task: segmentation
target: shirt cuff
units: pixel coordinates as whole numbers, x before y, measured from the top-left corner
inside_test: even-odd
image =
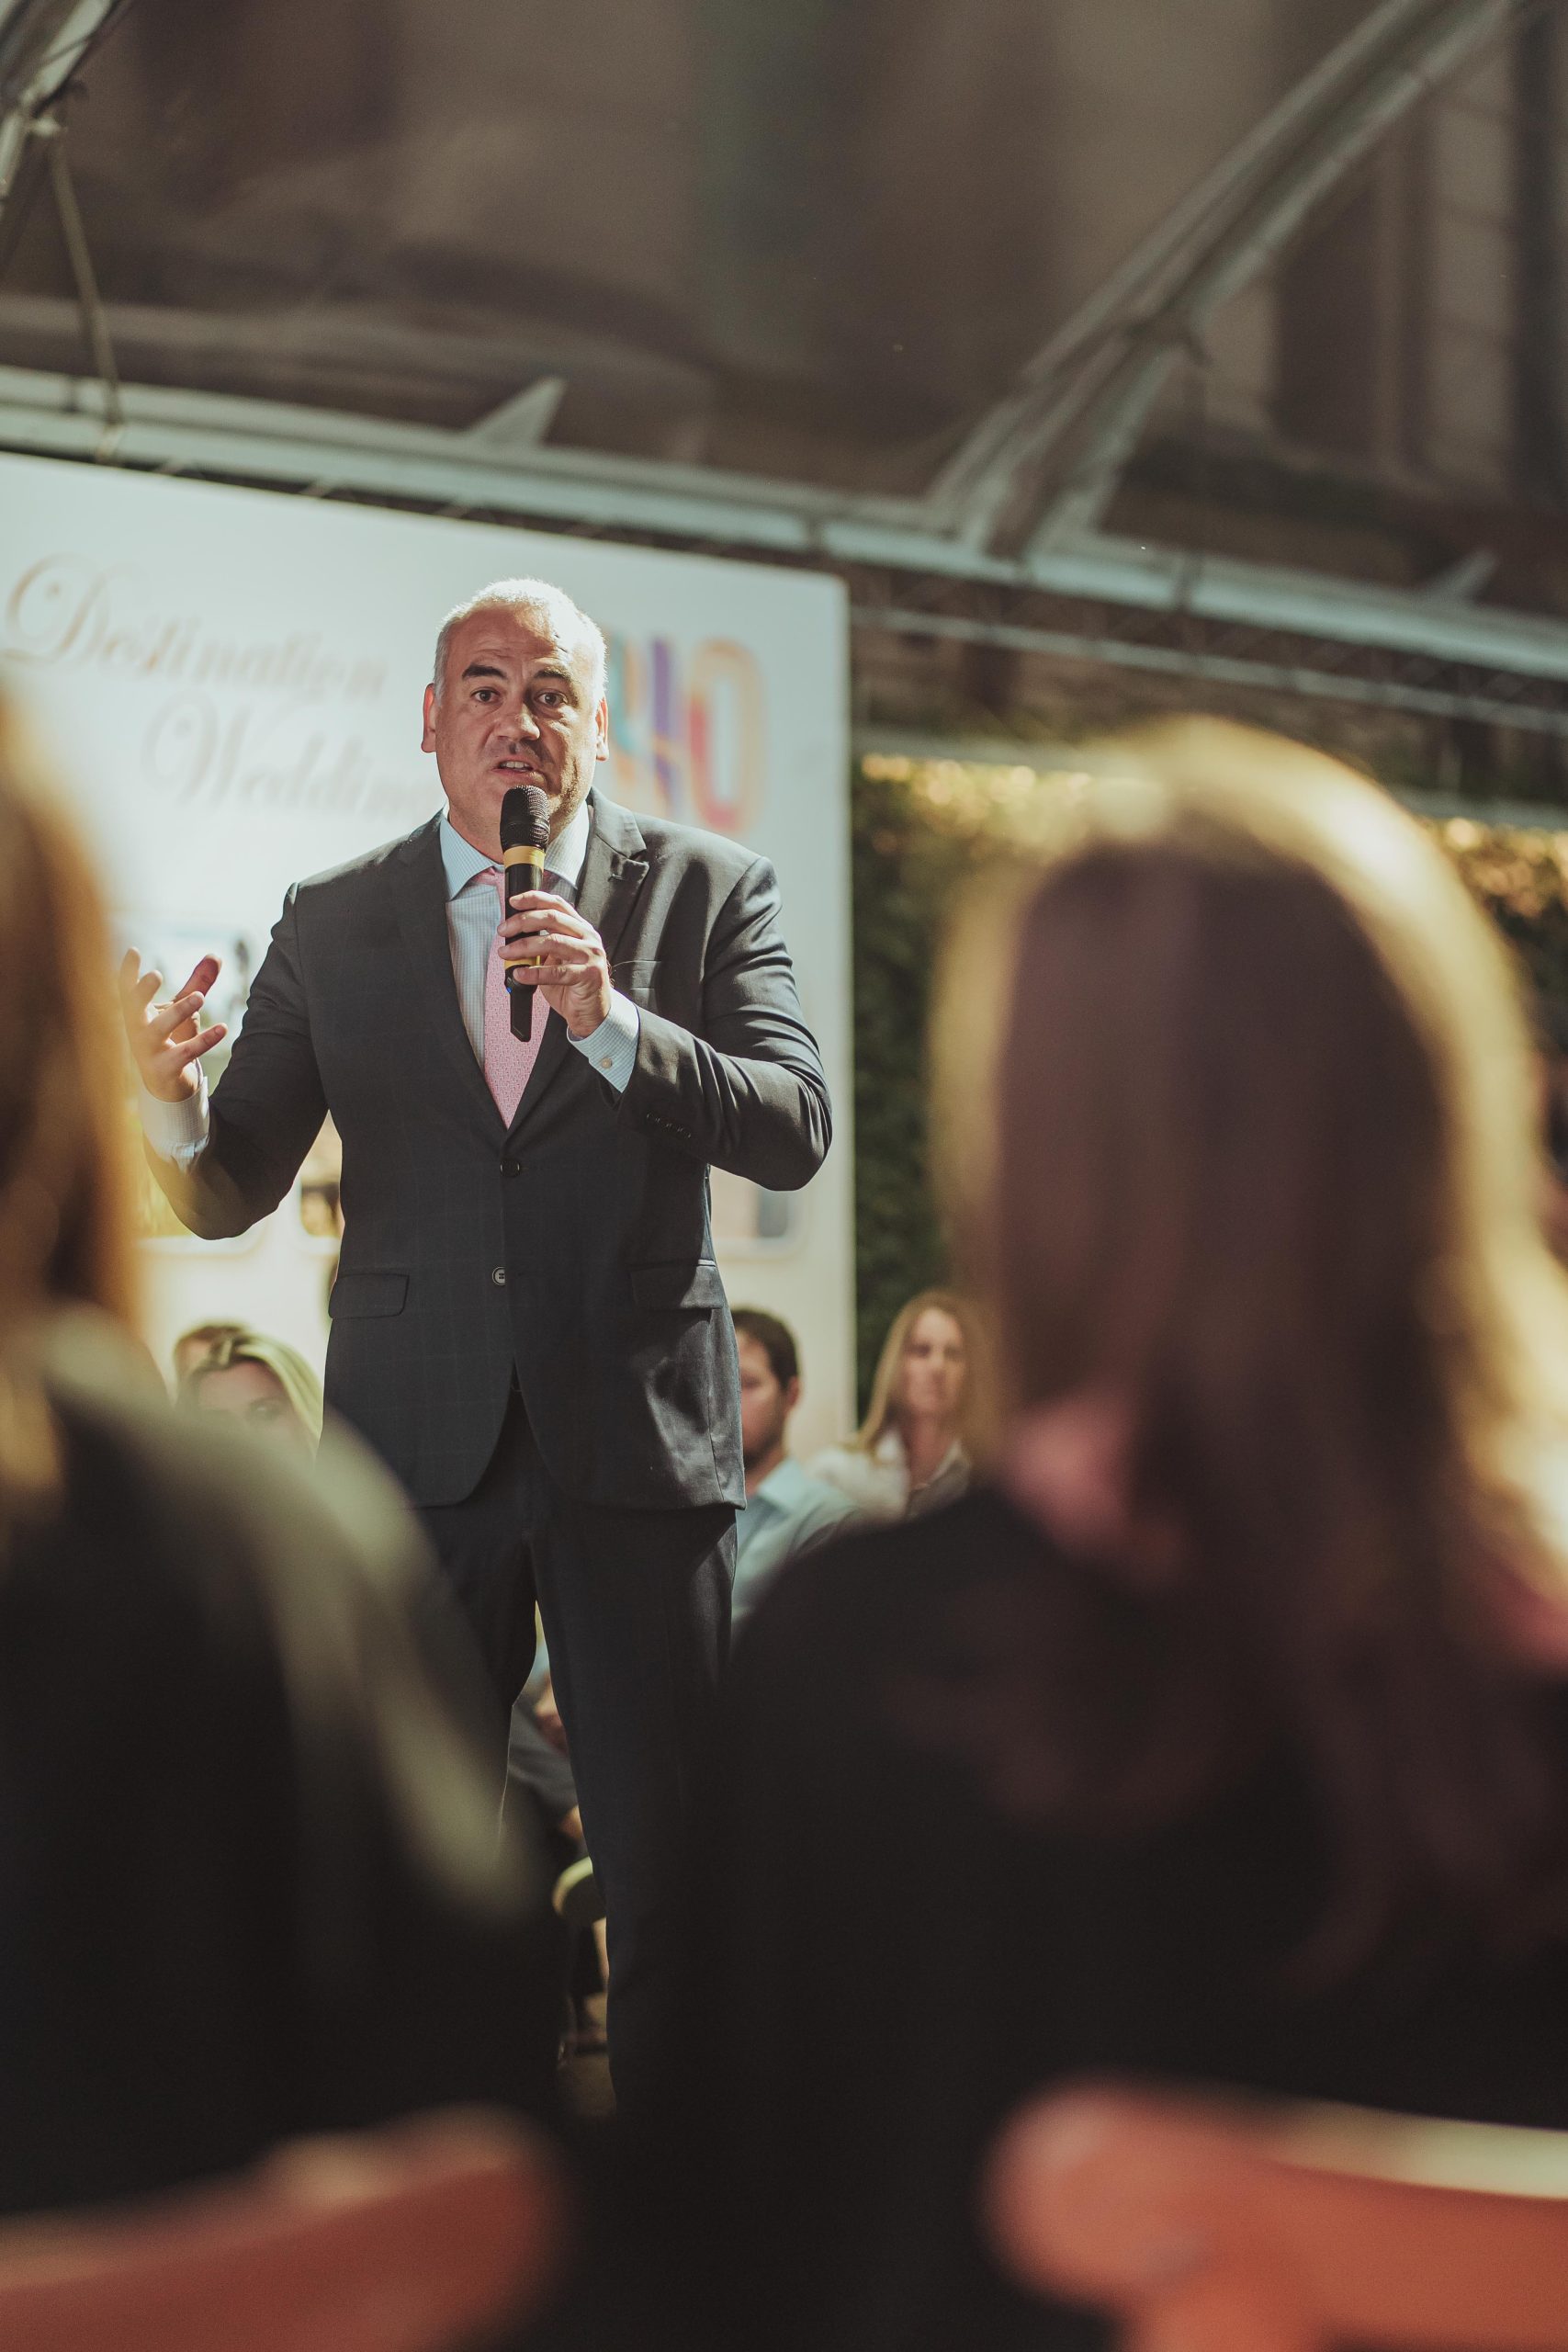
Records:
[[[570,1042],[618,1093],[624,1093],[635,1068],[640,1032],[640,1019],[637,1007],[620,991],[612,989],[610,1011],[599,1028],[585,1037],[572,1037]]]
[[[210,1128],[206,1075],[198,1069],[198,1086],[196,1094],[176,1104],[153,1097],[143,1088],[138,1087],[141,1122],[150,1148],[157,1157],[170,1161],[186,1172],[206,1145]]]

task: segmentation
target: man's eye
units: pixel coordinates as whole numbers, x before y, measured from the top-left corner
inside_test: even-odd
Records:
[[[497,690],[486,687],[475,690],[474,698],[479,701],[488,701],[496,698]]]

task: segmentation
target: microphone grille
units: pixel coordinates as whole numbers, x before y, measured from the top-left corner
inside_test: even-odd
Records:
[[[538,786],[514,786],[508,789],[502,798],[500,820],[500,842],[502,850],[509,848],[547,848],[549,840],[549,808],[546,794]]]

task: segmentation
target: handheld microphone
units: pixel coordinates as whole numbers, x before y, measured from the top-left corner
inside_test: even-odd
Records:
[[[509,787],[502,799],[500,819],[500,840],[503,890],[503,914],[510,911],[511,898],[525,890],[541,888],[545,852],[550,836],[547,797],[536,786]],[[505,977],[513,1035],[525,1041],[531,1037],[535,984],[523,974],[543,960],[520,951],[509,955]]]

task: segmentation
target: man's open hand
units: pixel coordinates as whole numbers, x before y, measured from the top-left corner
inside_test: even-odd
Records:
[[[198,1089],[197,1062],[227,1033],[222,1023],[199,1028],[197,1018],[220,968],[220,959],[210,956],[201,958],[176,998],[155,1002],[163,979],[156,969],[142,973],[138,954],[133,949],[126,955],[119,971],[119,988],[128,1039],[141,1080],[149,1094],[164,1102],[179,1102],[192,1098]]]
[[[526,975],[553,1011],[559,1012],[573,1037],[587,1037],[602,1025],[611,1010],[611,980],[602,941],[593,927],[560,898],[546,890],[527,890],[511,899],[510,911],[500,926],[502,940],[527,951]]]

